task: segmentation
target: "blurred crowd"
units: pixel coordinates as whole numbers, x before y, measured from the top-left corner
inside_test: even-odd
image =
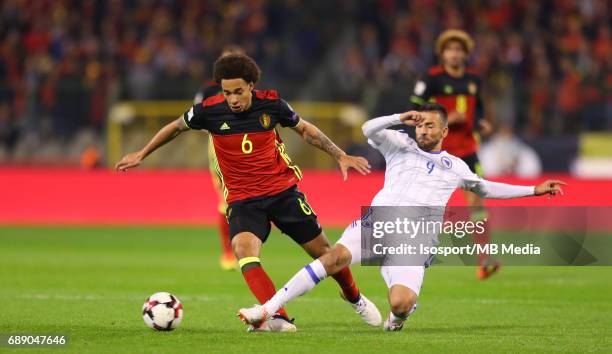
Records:
[[[416,77],[438,62],[433,49],[436,36],[446,28],[461,28],[471,33],[477,44],[469,64],[483,77],[487,116],[493,120],[516,129],[519,133],[532,135],[574,133],[584,129],[597,130],[611,128],[612,46],[610,10],[612,3],[605,0],[576,0],[522,1],[498,0],[476,1],[411,1],[402,6],[400,1],[380,0],[362,8],[357,23],[361,23],[355,36],[356,40],[344,51],[344,62],[336,67],[345,69],[338,72],[350,95],[358,96],[363,94],[363,86],[375,84],[380,88],[374,92],[383,98],[375,100],[383,114],[389,101],[386,96],[404,103]]]
[[[101,137],[108,108],[115,101],[125,99],[191,99],[198,88],[211,77],[212,64],[224,46],[230,44],[240,45],[257,60],[263,71],[262,87],[276,87],[288,99],[348,100],[362,104],[373,115],[390,113],[406,107],[416,78],[438,61],[433,52],[435,37],[445,28],[463,28],[473,35],[477,45],[470,62],[484,78],[484,95],[488,117],[521,134],[533,136],[574,133],[583,129],[600,130],[611,128],[612,44],[610,24],[610,2],[606,0],[485,0],[447,1],[419,0],[321,1],[303,2],[296,0],[175,0],[4,0],[0,4],[0,142],[9,153],[23,139],[59,139],[66,142],[85,127]]]

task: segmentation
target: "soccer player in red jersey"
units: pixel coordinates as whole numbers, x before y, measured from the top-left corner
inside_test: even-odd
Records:
[[[238,268],[238,264],[231,247],[229,231],[229,227],[226,216],[227,204],[223,195],[222,182],[219,177],[214,168],[217,164],[216,157],[211,139],[209,139],[208,148],[209,167],[212,177],[213,186],[218,196],[218,208],[219,213],[218,222],[218,228],[222,250],[220,261],[220,267],[225,270],[234,270]],[[222,89],[220,85],[213,81],[201,87],[194,97],[194,104],[200,104],[204,99],[223,93]],[[221,56],[232,54],[244,54],[244,50],[240,46],[230,45],[223,49]]]
[[[440,34],[436,41],[435,49],[442,65],[431,67],[426,75],[416,82],[411,100],[412,104],[421,105],[429,101],[441,104],[448,112],[448,122],[449,130],[447,138],[443,141],[443,150],[462,159],[469,166],[472,171],[482,177],[482,172],[477,154],[478,142],[475,133],[489,134],[492,128],[490,122],[484,119],[484,115],[481,94],[481,81],[478,75],[471,69],[466,66],[467,59],[474,47],[474,41],[465,31],[451,29]],[[477,220],[486,219],[486,212],[482,198],[471,192],[465,190],[464,194],[470,208],[471,218]],[[478,277],[483,280],[495,273],[499,268],[499,263],[495,262],[491,263],[484,254],[479,260]],[[488,232],[480,236],[475,236],[477,243],[485,244],[489,242]]]
[[[123,171],[138,166],[145,157],[186,130],[193,129],[207,130],[211,135],[217,162],[215,169],[223,184],[223,192],[228,206],[227,213],[232,247],[248,286],[261,304],[268,300],[276,293],[274,284],[262,267],[259,256],[261,247],[268,237],[272,223],[296,242],[313,258],[320,257],[331,248],[313,210],[302,193],[297,188],[297,182],[303,177],[300,169],[292,163],[276,130],[276,125],[290,128],[300,135],[306,142],[326,152],[337,161],[346,180],[348,168],[353,168],[363,174],[369,173],[369,164],[364,158],[347,155],[315,126],[302,119],[274,90],[262,91],[253,89],[260,76],[260,71],[253,59],[243,54],[231,54],[219,58],[214,65],[214,80],[221,85],[223,93],[207,98],[200,104],[196,104],[179,118],[162,128],[142,150],[126,155],[116,165],[117,170]],[[361,294],[355,284],[350,269],[346,267],[333,277],[340,285],[343,296],[366,322],[372,325],[379,325],[382,321],[380,313],[374,304]],[[253,330],[284,331],[296,331],[295,327],[284,310],[280,309],[276,314]]]

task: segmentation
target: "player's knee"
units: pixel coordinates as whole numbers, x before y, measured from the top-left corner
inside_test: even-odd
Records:
[[[261,245],[261,241],[254,235],[249,233],[241,233],[232,238],[231,243],[232,249],[236,257],[236,258],[240,259],[245,257],[258,256]]]
[[[345,247],[341,246],[334,246],[330,251],[320,258],[320,260],[324,266],[328,275],[334,274],[338,272],[350,264],[351,260],[351,255],[349,251]]]
[[[416,303],[416,300],[403,298],[398,298],[390,301],[391,312],[392,312],[397,316],[403,317],[407,315]]]
[[[404,287],[404,289],[396,291],[390,291],[389,298],[390,307],[392,312],[397,316],[403,316],[407,315],[416,303],[417,299],[417,295],[413,291],[409,289]]]
[[[341,245],[336,245],[332,250],[333,253],[336,254],[336,261],[338,266],[342,268],[346,267],[346,266],[350,265],[352,257],[351,252],[345,247]]]
[[[231,240],[231,243],[230,243],[235,256],[238,258],[243,257],[245,252],[245,245],[241,243],[234,238],[234,239]]]
[[[348,263],[346,261],[346,256],[338,247],[334,247],[328,252],[323,255],[324,256],[319,257],[319,261],[322,263],[324,268],[328,275],[336,274],[337,273],[344,268],[347,264],[350,264],[350,252],[349,254]]]

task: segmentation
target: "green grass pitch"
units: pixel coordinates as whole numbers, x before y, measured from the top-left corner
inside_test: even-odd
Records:
[[[178,227],[1,227],[0,232],[0,334],[19,333],[61,333],[69,336],[69,345],[61,349],[14,349],[15,353],[68,351],[78,353],[99,352],[156,353],[309,353],[478,352],[612,352],[612,267],[504,267],[499,274],[484,282],[476,280],[474,267],[433,267],[427,271],[417,311],[409,320],[401,332],[389,333],[365,325],[340,298],[337,286],[333,280],[326,280],[313,291],[290,304],[287,309],[296,322],[298,333],[245,333],[245,327],[236,317],[237,308],[255,303],[239,272],[221,271],[218,266],[218,239],[214,229]],[[275,230],[264,247],[261,260],[278,287],[310,260],[300,248]],[[184,321],[178,329],[169,333],[156,332],[146,327],[141,317],[141,306],[147,296],[158,291],[169,291],[180,297],[185,309]],[[376,267],[357,267],[353,269],[359,286],[379,307],[384,317],[388,313],[385,285]],[[337,239],[341,230],[329,229],[328,233],[332,241]],[[12,350],[4,346],[0,351]]]

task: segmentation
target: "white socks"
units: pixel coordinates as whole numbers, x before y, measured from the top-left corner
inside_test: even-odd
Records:
[[[404,321],[411,315],[413,314],[417,307],[416,303],[407,314],[403,317],[396,316],[393,312],[390,312],[390,320],[393,324],[397,324],[398,325],[402,323]]]
[[[278,290],[274,296],[263,305],[267,312],[271,315],[275,314],[280,308],[290,301],[306,293],[312,289],[322,280],[327,276],[325,269],[322,263],[317,259],[304,267],[293,276],[282,288]]]
[[[390,316],[389,318],[391,323],[395,325],[399,325],[400,324],[407,319],[408,316],[407,316],[404,318],[396,316],[393,312],[390,312]]]

